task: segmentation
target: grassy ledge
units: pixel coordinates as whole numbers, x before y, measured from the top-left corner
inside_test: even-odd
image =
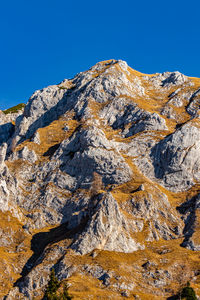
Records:
[[[8,109],[3,111],[4,114],[15,113],[16,113],[21,110],[25,107],[25,104],[23,103],[21,103]]]

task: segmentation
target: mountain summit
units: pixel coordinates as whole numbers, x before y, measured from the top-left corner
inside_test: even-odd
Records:
[[[0,267],[0,299],[42,299],[48,283],[51,270],[55,269],[55,275],[61,283],[60,291],[67,282],[69,293],[76,299],[166,299],[176,294],[189,280],[196,289],[199,283],[200,215],[200,79],[188,77],[176,71],[150,75],[140,73],[130,68],[125,61],[118,60],[111,60],[98,63],[86,72],[81,72],[73,78],[37,91],[32,95],[25,107],[20,106],[5,112],[0,112],[0,205],[1,226],[0,243],[1,262]]]

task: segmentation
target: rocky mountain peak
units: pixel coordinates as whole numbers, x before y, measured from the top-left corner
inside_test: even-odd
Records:
[[[121,299],[125,296],[131,299],[165,299],[177,292],[174,281],[179,288],[183,283],[180,278],[183,268],[187,269],[186,282],[195,276],[198,282],[197,267],[194,262],[199,262],[198,253],[200,246],[198,237],[199,227],[199,208],[200,128],[199,113],[200,79],[187,77],[177,71],[150,75],[138,72],[129,67],[126,62],[119,60],[110,60],[98,63],[87,71],[79,73],[73,79],[64,79],[61,83],[38,90],[31,96],[24,108],[15,113],[0,113],[0,199],[2,220],[0,242],[2,256],[1,273],[2,299],[42,299],[51,269],[54,268],[56,275],[63,284],[68,280],[70,285],[69,291],[79,299],[95,298],[96,292],[104,299]]]

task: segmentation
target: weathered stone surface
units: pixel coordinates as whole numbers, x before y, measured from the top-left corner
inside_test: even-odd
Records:
[[[199,175],[200,161],[199,151],[200,147],[200,129],[192,123],[187,123],[179,129],[156,145],[152,151],[151,157],[152,157],[156,177],[162,179],[165,186],[176,192],[180,191],[182,189],[188,189],[194,184],[194,180],[198,180],[200,179]]]
[[[39,145],[40,145],[40,136],[39,132],[36,132],[33,137],[32,140],[33,142]]]
[[[198,116],[199,112],[200,96],[200,88],[198,88],[191,96],[189,99],[189,102],[187,106],[187,112],[193,117]]]
[[[145,75],[133,70],[123,61],[110,60],[98,63],[87,71],[79,73],[73,78],[35,92],[28,102],[24,110],[15,115],[6,115],[0,113],[0,211],[6,216],[0,231],[0,249],[3,258],[1,272],[10,278],[2,293],[9,299],[42,299],[51,269],[54,268],[59,281],[68,279],[76,296],[82,299],[75,283],[87,291],[87,299],[93,299],[94,294],[88,294],[98,287],[99,296],[115,299],[126,297],[132,299],[144,292],[146,298],[158,297],[165,298],[172,295],[168,286],[169,282],[179,286],[177,271],[183,273],[184,254],[178,247],[183,236],[182,246],[194,251],[200,251],[198,237],[200,225],[199,213],[200,151],[199,82],[178,72],[166,72],[161,74]],[[12,215],[18,221],[12,226],[6,224]],[[152,255],[156,262],[145,265]],[[179,268],[173,262],[178,255],[180,264]],[[17,236],[15,228],[20,228]],[[89,281],[92,287],[85,286]],[[185,275],[194,274],[188,271]],[[167,254],[174,251],[172,256]]]
[[[29,150],[28,147],[25,146],[25,147],[20,150],[21,151],[14,152],[10,155],[9,159],[12,161],[17,160],[21,160],[19,159],[27,161],[31,163],[35,163],[37,160],[37,156],[35,152],[33,151],[35,150]]]
[[[200,194],[197,194],[197,195],[193,197],[187,201],[183,203],[178,207],[178,211],[182,214],[184,221],[185,225],[184,230],[184,242],[183,240],[182,246],[194,251],[200,251],[199,234],[198,234],[200,223]]]
[[[75,133],[71,140],[64,140],[52,158],[52,160],[55,160],[61,164],[62,164],[61,171],[66,173],[72,177],[76,177],[77,185],[84,187],[84,184],[91,181],[94,171],[98,172],[102,177],[103,181],[105,185],[109,184],[122,183],[130,180],[132,172],[128,165],[126,163],[124,159],[117,150],[114,143],[107,140],[105,135],[103,131],[94,126],[87,129],[80,130],[79,132]]]
[[[1,110],[0,113],[0,145],[3,143],[7,143],[10,138],[11,138],[14,133],[15,127],[13,124],[17,118],[21,115],[22,115],[23,111],[24,110],[20,110],[16,113],[12,113],[4,114]]]
[[[65,90],[60,89],[56,86],[51,86],[35,92],[31,98],[30,98],[28,103],[25,107],[23,115],[18,117],[16,120],[16,126],[15,135],[18,142],[27,138],[31,138],[37,129],[41,127],[47,126],[49,123],[58,118],[61,113],[60,108],[58,104],[64,97]]]
[[[129,231],[128,226],[123,215],[120,210],[116,201],[111,194],[102,194],[100,198],[94,213],[86,226],[86,230],[77,239],[72,245],[72,249],[81,254],[85,254],[95,249],[115,251],[129,253],[145,247],[140,245],[134,241],[128,233]],[[118,230],[115,229],[118,228]]]
[[[149,78],[150,81],[155,85],[159,87],[160,86],[166,88],[168,88],[173,85],[179,85],[183,84],[188,81],[188,78],[179,72],[177,71],[175,72],[165,72],[161,74],[158,74],[154,76]]]
[[[14,126],[10,121],[9,123],[5,123],[0,125],[0,145],[8,141],[11,137],[14,132]]]
[[[168,129],[166,125],[165,120],[156,113],[150,113],[139,108],[137,105],[133,104],[131,100],[124,98],[120,98],[109,103],[101,112],[101,117],[107,120],[108,124],[112,126],[114,130],[115,129],[121,128],[124,136],[127,137],[134,135],[142,131],[157,130],[166,130]],[[125,128],[126,125],[130,125],[130,128],[126,129]]]
[[[7,144],[5,143],[1,145],[0,148],[0,168],[6,165],[4,163],[6,157],[7,149]]]

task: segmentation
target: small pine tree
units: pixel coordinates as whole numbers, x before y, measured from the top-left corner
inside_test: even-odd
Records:
[[[60,296],[60,300],[71,300],[72,298],[73,297],[69,296],[68,291],[68,289],[67,285],[65,285],[63,294]]]
[[[51,271],[50,278],[45,294],[45,299],[50,300],[58,300],[59,298],[57,297],[56,292],[58,289],[60,285],[60,282],[59,281],[55,275],[55,271],[53,268]]]
[[[191,286],[190,288],[190,283],[188,282],[186,287],[183,288],[181,292],[181,299],[192,300],[197,300],[197,298],[194,290]]]
[[[50,279],[48,283],[44,297],[45,300],[71,300],[72,298],[68,293],[68,288],[66,284],[64,287],[64,289],[62,294],[58,295],[57,296],[57,292],[61,284],[60,282],[55,275],[55,270],[53,269],[51,270]]]

